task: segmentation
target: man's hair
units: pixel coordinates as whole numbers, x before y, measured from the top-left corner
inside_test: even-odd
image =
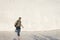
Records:
[[[21,17],[18,18],[21,19]]]

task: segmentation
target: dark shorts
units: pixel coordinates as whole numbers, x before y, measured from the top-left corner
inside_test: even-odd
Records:
[[[16,27],[16,30],[21,29],[20,27]]]
[[[20,27],[16,27],[17,35],[20,36],[21,27],[20,29]]]

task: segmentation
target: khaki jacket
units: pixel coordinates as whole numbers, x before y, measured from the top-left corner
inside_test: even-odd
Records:
[[[19,20],[17,20],[15,24],[15,27],[21,27],[21,21]]]

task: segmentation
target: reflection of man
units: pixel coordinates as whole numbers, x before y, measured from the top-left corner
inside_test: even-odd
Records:
[[[16,31],[18,36],[20,36],[21,27],[23,27],[24,28],[22,24],[21,23],[21,17],[19,17],[19,18],[16,22],[14,26],[16,27]]]

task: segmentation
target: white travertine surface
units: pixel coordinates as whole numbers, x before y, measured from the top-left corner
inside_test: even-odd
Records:
[[[36,31],[32,32],[34,31],[29,31],[21,32],[21,36],[20,36],[19,40],[60,40],[60,31],[56,30],[58,31],[54,30],[52,31],[46,31],[42,32]],[[18,40],[18,38],[15,32],[7,32],[9,31],[2,32],[1,30],[0,35],[0,40]]]

